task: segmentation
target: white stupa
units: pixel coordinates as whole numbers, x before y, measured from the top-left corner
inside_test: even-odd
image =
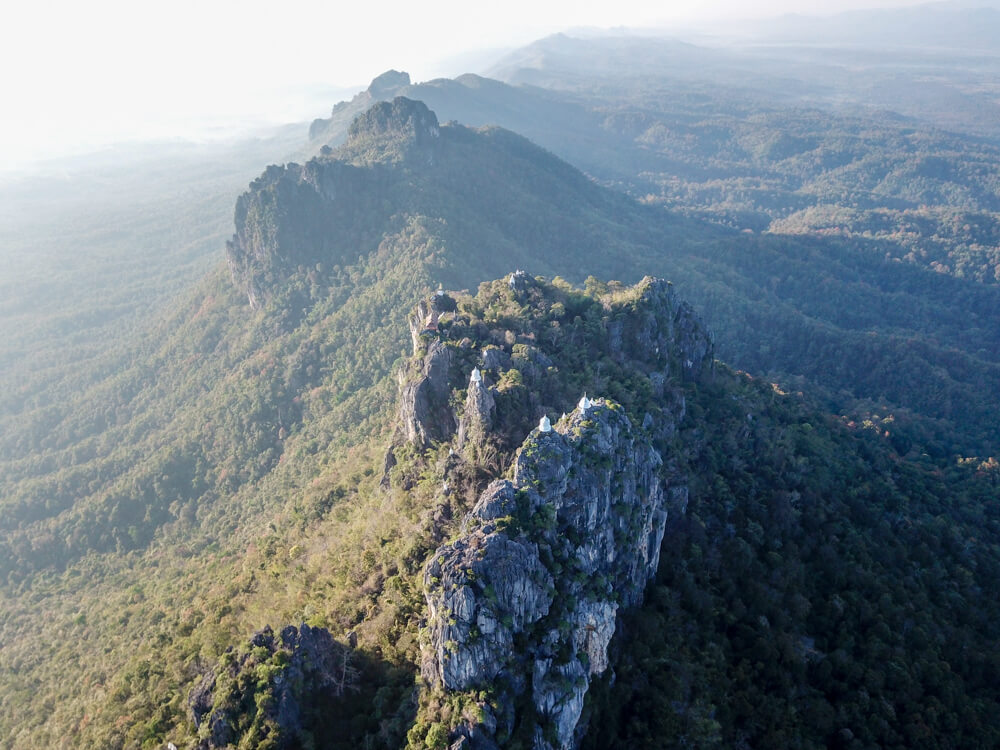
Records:
[[[480,371],[477,367],[473,369],[471,374],[470,381],[472,383],[482,383],[482,376]]]
[[[549,418],[545,415],[543,415],[539,422],[538,428],[540,432],[546,433],[547,432],[551,432],[552,430],[551,424]]]
[[[579,409],[584,412],[593,406],[593,401],[590,400],[585,393],[581,399],[578,404]]]

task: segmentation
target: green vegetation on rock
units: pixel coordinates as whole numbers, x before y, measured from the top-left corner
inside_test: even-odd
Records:
[[[946,735],[967,746],[996,745],[998,612],[997,403],[979,396],[1000,391],[997,288],[894,262],[848,242],[740,233],[639,203],[596,185],[568,165],[509,131],[441,124],[418,102],[396,99],[360,121],[344,147],[305,164],[268,168],[240,201],[229,263],[179,298],[162,319],[80,375],[4,398],[0,421],[0,747],[154,747],[198,741],[189,700],[208,672],[235,668],[213,699],[242,708],[230,726],[251,746],[282,735],[271,706],[292,648],[238,646],[264,627],[327,630],[359,667],[359,688],[302,711],[336,723],[330,746],[441,746],[459,716],[480,721],[494,693],[450,697],[414,682],[420,670],[426,564],[434,551],[454,537],[485,484],[505,473],[538,417],[570,411],[583,392],[611,399],[690,480],[691,502],[668,523],[659,570],[644,607],[625,615],[610,652],[617,680],[591,686],[584,714],[592,746],[782,744],[905,747]],[[399,439],[398,385],[415,381],[434,344],[448,352],[449,381],[441,408],[464,415],[472,366],[482,367],[494,404],[493,421],[461,450],[465,467],[456,471],[448,440],[418,445]],[[689,298],[714,332],[716,355],[756,374],[753,378],[718,365],[713,382],[685,376],[696,363],[668,348],[634,346],[643,318],[647,274],[673,278],[675,322],[693,319]],[[440,284],[454,290],[433,327],[407,316]],[[510,514],[509,529],[546,530],[552,518]],[[656,430],[658,412],[673,414],[672,429]],[[653,360],[668,379],[651,378]]]

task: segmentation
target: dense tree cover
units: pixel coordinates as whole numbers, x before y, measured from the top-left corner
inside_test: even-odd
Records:
[[[716,387],[689,391],[689,420],[676,445],[693,479],[694,500],[686,518],[676,520],[664,545],[662,574],[648,606],[628,621],[619,677],[611,692],[596,692],[594,728],[639,742],[671,735],[718,742],[812,732],[816,744],[846,728],[869,742],[941,731],[958,716],[970,738],[990,739],[983,716],[997,700],[982,676],[995,664],[996,540],[995,475],[975,464],[954,465],[943,478],[935,465],[902,460],[875,425],[853,428],[825,417],[768,384],[720,371]],[[227,647],[264,624],[307,622],[357,636],[367,677],[364,700],[338,706],[336,738],[397,748],[406,734],[430,738],[437,720],[463,708],[429,695],[416,719],[412,675],[419,658],[417,629],[423,611],[419,581],[425,556],[452,531],[490,468],[444,506],[439,493],[444,455],[397,452],[397,474],[410,472],[414,479],[380,491],[381,456],[390,428],[394,385],[390,376],[359,383],[351,373],[376,369],[360,353],[376,342],[395,341],[399,353],[406,328],[400,313],[369,314],[405,294],[416,265],[377,270],[373,261],[370,291],[347,301],[320,300],[293,331],[278,335],[284,308],[271,307],[251,317],[237,304],[230,335],[261,336],[252,372],[233,380],[260,379],[260,364],[292,361],[295,353],[351,332],[359,348],[339,345],[324,355],[331,368],[319,386],[305,380],[302,413],[261,475],[235,479],[235,495],[205,493],[191,511],[152,529],[145,549],[117,555],[87,553],[61,571],[37,572],[4,592],[3,733],[10,748],[55,743],[153,747],[191,734],[186,694]],[[586,291],[557,285],[525,306],[501,280],[458,302],[468,335],[530,340],[552,356],[560,374],[521,381],[515,388],[546,387],[545,401],[572,400],[580,389],[611,393],[639,412],[650,392],[597,346],[615,304],[629,304],[619,285],[590,282]],[[194,322],[176,339],[190,346],[215,328],[205,320],[205,295],[185,307]],[[867,705],[853,701],[863,685],[872,705],[890,704],[868,725]],[[650,709],[637,720],[618,718],[626,701]],[[754,655],[761,643],[784,650],[772,659]],[[945,697],[929,681],[954,673]],[[885,675],[886,648],[902,672]],[[268,442],[251,447],[267,460]],[[32,612],[42,605],[49,614],[43,622]],[[77,691],[80,676],[94,691]],[[247,424],[231,426],[236,441]],[[742,702],[729,704],[736,684]],[[983,661],[954,657],[971,651]]]
[[[383,424],[395,392],[388,371],[403,349],[406,310],[398,300],[412,298],[431,283],[418,267],[405,261],[406,252],[422,250],[418,225],[408,235],[383,241],[394,262],[372,262],[333,274],[322,301],[288,331],[288,309],[273,307],[250,316],[225,275],[216,273],[138,344],[133,368],[50,412],[51,423],[4,433],[21,457],[6,464],[3,516],[4,603],[2,621],[3,736],[25,735],[15,746],[54,744],[78,731],[77,742],[90,746],[113,727],[93,715],[104,702],[113,716],[132,715],[126,728],[139,733],[159,715],[159,700],[174,706],[173,721],[183,717],[184,694],[175,690],[164,695],[160,686],[188,679],[200,662],[211,663],[233,639],[259,627],[260,613],[248,617],[233,599],[255,588],[252,575],[240,577],[243,555],[252,539],[266,555],[286,560],[291,543],[280,547],[265,537],[268,525],[315,477],[319,466]],[[114,677],[121,687],[80,693],[58,675],[77,669],[99,685]],[[309,298],[309,274],[288,285],[284,294]],[[158,632],[171,641],[194,630],[198,636],[168,649]],[[149,664],[164,661],[172,672],[148,675]],[[63,655],[37,659],[57,644]],[[141,682],[129,676],[133,668],[143,671]],[[312,501],[328,510],[331,498]],[[76,634],[60,634],[63,626],[79,629]],[[126,707],[137,701],[144,707],[137,713]],[[278,294],[274,305],[284,305],[289,297]],[[207,617],[210,627],[194,628]],[[37,685],[48,686],[40,700]]]
[[[705,469],[689,519],[673,529],[660,588],[634,625],[639,649],[621,668],[655,674],[678,641],[656,640],[648,631],[676,633],[685,648],[681,686],[665,675],[654,689],[628,679],[594,706],[604,724],[637,741],[652,735],[621,711],[621,696],[632,690],[704,741],[789,736],[806,708],[822,718],[811,741],[902,742],[923,726],[943,732],[961,705],[964,730],[990,744],[982,719],[994,701],[980,675],[995,666],[989,602],[995,600],[995,505],[997,405],[981,395],[997,393],[997,298],[994,288],[888,261],[879,240],[752,236],[641,205],[599,188],[540,149],[508,132],[441,126],[444,148],[435,162],[387,168],[381,226],[340,263],[282,263],[261,309],[250,310],[221,267],[168,308],[163,320],[102,354],[100,327],[80,335],[80,356],[61,358],[61,342],[73,343],[79,321],[67,322],[63,338],[36,345],[26,325],[0,418],[0,746],[156,746],[191,733],[185,706],[188,690],[223,651],[263,625],[307,622],[331,627],[338,637],[353,628],[372,667],[376,710],[351,730],[352,739],[397,747],[418,710],[411,685],[422,599],[415,584],[424,558],[461,513],[461,504],[436,514],[437,462],[410,456],[422,473],[412,490],[384,496],[376,489],[396,391],[391,369],[406,347],[405,316],[414,300],[440,282],[466,288],[518,266],[580,282],[590,271],[631,281],[648,272],[671,277],[711,322],[723,357],[821,399],[824,407],[844,415],[842,427],[766,386],[731,384],[693,398],[690,464]],[[569,292],[555,321],[575,346],[604,318],[599,299],[615,289],[592,282],[587,292]],[[593,383],[626,404],[635,384],[603,371],[602,358],[568,347],[575,388]],[[866,695],[885,697],[895,713],[846,697],[887,649],[903,649],[893,673],[872,676]],[[762,616],[785,637],[765,640],[792,652],[732,674],[763,633]],[[490,324],[512,324],[531,312],[512,307],[498,291],[468,313]],[[133,315],[150,284],[139,267],[125,310]],[[732,684],[762,722],[751,726],[743,703],[720,714]],[[733,626],[722,613],[739,597],[748,613]],[[873,632],[870,594],[878,594],[878,615],[891,633]],[[428,701],[419,720],[454,707]],[[729,403],[747,406],[758,422],[722,408]],[[788,600],[799,581],[811,606]],[[983,661],[947,659],[976,648]],[[800,515],[780,509],[797,492]],[[903,674],[922,694],[902,694]],[[948,696],[926,688],[934,681],[948,685]],[[907,610],[909,595],[929,616]],[[764,593],[754,587],[777,570]],[[690,644],[695,632],[719,636]],[[826,704],[846,712],[830,721]],[[843,624],[827,625],[843,605]]]
[[[629,110],[611,113],[606,126],[618,129],[623,121],[634,128],[636,144],[656,155],[642,177],[650,183],[649,200],[742,229],[779,233],[869,239],[872,252],[984,283],[998,282],[999,180],[997,147],[991,143],[886,121],[831,116],[820,111],[772,110],[763,107],[741,113],[705,112],[702,117],[664,109],[652,115]]]
[[[880,429],[844,428],[844,423],[808,411],[794,398],[776,396],[770,385],[745,378],[721,390],[703,389],[691,405],[705,421],[702,434],[684,436],[697,466],[688,515],[669,524],[658,578],[643,609],[626,618],[622,634],[626,641],[614,686],[595,691],[593,728],[584,746],[677,747],[979,747],[997,744],[995,676],[998,665],[997,575],[1000,555],[995,477],[975,466],[954,466],[945,472],[898,458]]]
[[[640,207],[600,190],[523,140],[494,128],[478,132],[452,125],[440,128],[438,142],[412,147],[411,162],[380,182],[360,215],[375,216],[383,203],[410,205],[424,215],[448,218],[439,228],[443,247],[464,247],[461,267],[444,266],[440,276],[451,286],[474,284],[476,271],[486,277],[504,272],[496,258],[543,273],[562,273],[567,260],[577,282],[581,272],[634,280],[647,271],[670,277],[707,318],[724,360],[780,380],[802,375],[827,393],[833,410],[851,411],[858,400],[882,401],[887,410],[908,409],[938,421],[937,436],[919,448],[936,455],[992,453],[997,439],[994,406],[976,394],[998,388],[999,290],[948,278],[887,258],[882,241],[861,237],[821,238],[735,232],[703,222]],[[369,131],[353,135],[342,150],[305,166],[273,171],[261,191],[295,196],[310,184],[326,184],[343,169],[342,160],[364,163],[379,152],[398,165],[406,138]],[[286,248],[330,246],[330,234],[352,234],[352,222],[341,221],[334,232],[327,223],[335,205],[297,221],[313,240],[285,243]],[[748,109],[742,117],[717,115],[746,135],[761,125]],[[703,155],[692,147],[684,169],[704,169]],[[649,104],[634,129],[638,131],[659,117]],[[689,103],[704,119],[719,103]],[[253,237],[274,235],[255,223],[244,232]],[[727,130],[717,134],[721,144],[733,144],[739,135]],[[685,105],[662,94],[652,102],[669,102],[671,112]],[[281,246],[255,253],[281,259]],[[651,156],[643,166],[650,175],[658,162]],[[812,119],[831,127],[830,120],[811,112]],[[719,166],[720,173],[739,168],[728,162]],[[867,142],[858,152],[877,147]]]
[[[155,321],[166,314],[178,296],[186,294],[217,263],[220,244],[231,228],[233,202],[263,163],[299,149],[300,134],[286,131],[268,138],[211,147],[190,145],[124,146],[98,154],[65,159],[39,167],[28,174],[0,177],[0,330],[0,417],[27,413],[38,408],[56,408],[115,371],[128,368],[136,338]],[[4,437],[18,431],[5,425]]]
[[[863,239],[872,253],[985,283],[997,283],[1000,176],[996,143],[899,122],[890,117],[844,116],[813,109],[779,108],[761,101],[733,102],[706,90],[678,96],[672,80],[645,83],[617,101],[593,96],[589,105],[604,116],[598,127],[620,138],[620,148],[645,156],[640,169],[624,170],[621,162],[579,162],[650,202],[746,231]]]

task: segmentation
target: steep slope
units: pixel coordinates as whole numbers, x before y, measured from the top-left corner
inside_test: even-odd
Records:
[[[436,258],[439,278],[451,286],[475,284],[477,276],[500,276],[508,267],[524,265],[553,276],[567,265],[606,275],[627,275],[636,253],[649,250],[635,244],[640,237],[651,243],[657,229],[647,226],[653,213],[621,195],[597,188],[582,174],[521,137],[499,128],[472,130],[458,125],[440,126],[425,104],[397,97],[392,103],[379,103],[355,121],[344,147],[306,164],[270,168],[237,203],[237,233],[227,252],[235,279],[251,293],[260,276],[269,277],[271,290],[301,267],[318,262],[340,264],[354,260],[346,253],[376,246],[382,233],[406,217],[421,216],[435,222],[441,249]],[[682,232],[683,222],[669,222]]]
[[[398,746],[410,732],[416,745],[453,728],[462,696],[412,689],[419,664],[425,561],[453,535],[489,480],[501,477],[543,410],[554,421],[586,392],[620,403],[636,429],[650,416],[696,404],[683,452],[718,470],[703,483],[703,497],[759,501],[773,484],[811,498],[838,497],[844,476],[862,483],[864,502],[889,504],[882,516],[860,514],[868,535],[844,538],[864,566],[899,523],[916,525],[928,549],[941,550],[948,561],[936,577],[914,579],[940,629],[922,625],[941,654],[956,643],[975,643],[988,667],[994,518],[985,502],[992,475],[989,460],[935,466],[900,459],[898,422],[872,421],[881,430],[857,443],[845,429],[759,383],[684,384],[659,392],[648,369],[622,359],[612,311],[628,314],[636,296],[619,282],[587,281],[583,291],[530,279],[534,296],[522,301],[504,278],[465,299],[469,342],[491,342],[500,352],[467,346],[498,371],[490,442],[470,458],[459,493],[440,497],[448,460],[432,443],[458,434],[460,423],[422,431],[431,448],[398,439],[392,453],[398,372],[408,373],[408,310],[440,283],[473,289],[490,268],[504,274],[514,265],[583,282],[591,269],[627,280],[660,270],[710,302],[711,316],[734,324],[717,342],[768,359],[761,344],[788,346],[775,354],[785,363],[809,362],[821,380],[829,356],[785,335],[783,297],[809,302],[817,320],[802,319],[797,335],[823,330],[840,366],[870,372],[896,365],[864,327],[884,311],[897,315],[897,338],[910,336],[909,319],[957,347],[988,339],[996,309],[981,289],[981,331],[964,330],[965,286],[931,308],[917,293],[928,276],[878,261],[854,268],[810,244],[751,239],[681,220],[598,187],[551,155],[506,131],[436,124],[427,108],[402,100],[380,106],[359,122],[345,148],[305,165],[270,168],[243,200],[228,272],[223,267],[178,302],[171,316],[129,348],[131,366],[67,400],[28,412],[3,437],[0,640],[0,735],[7,747],[160,745],[195,736],[187,696],[228,648],[266,625],[326,628],[340,640],[354,632],[366,685],[340,716],[335,744]],[[233,703],[263,706],[291,651],[276,640],[231,657]],[[977,388],[993,388],[976,361],[932,341],[927,351]],[[971,671],[953,686],[947,716],[974,690],[989,710],[993,695]],[[718,703],[726,681],[704,666],[712,651],[693,649],[687,667],[704,675]],[[773,448],[764,474],[753,473],[746,434]],[[435,408],[410,414],[441,414],[467,398],[449,386],[433,394]],[[841,473],[813,485],[805,470],[842,453]],[[749,522],[740,533],[767,565],[778,565]],[[830,293],[817,296],[805,272],[818,266],[828,271]],[[802,421],[823,426],[820,445],[800,435]],[[678,433],[646,437],[661,456]],[[717,557],[692,564],[706,577],[718,576]],[[777,623],[763,596],[747,610]],[[714,408],[726,416],[717,432],[702,417]],[[472,446],[486,431],[470,422],[463,433]],[[918,697],[907,702],[907,718],[931,706]],[[954,539],[979,534],[986,541],[967,550]],[[846,663],[863,663],[867,654],[845,646]],[[819,575],[818,558],[809,556],[803,575]],[[900,393],[927,385],[901,376]],[[962,581],[958,601],[943,595],[953,581]],[[897,464],[910,485],[893,491]],[[749,427],[748,413],[778,422]],[[839,684],[858,686],[853,666]],[[861,344],[872,347],[869,359],[854,358]],[[845,599],[844,587],[816,594]],[[833,636],[811,620],[807,632]],[[903,549],[898,567],[917,564]],[[756,283],[777,280],[765,296]],[[947,389],[953,376],[933,370]],[[618,706],[611,696],[592,710]],[[490,414],[485,395],[474,407]]]
[[[448,495],[455,477],[468,476],[462,456],[474,465],[487,456],[509,456],[538,413],[539,424],[517,449],[508,480],[496,480],[483,489],[457,537],[431,554],[424,578],[429,623],[422,670],[428,686],[475,700],[478,690],[491,690],[495,707],[480,707],[485,717],[461,730],[474,748],[519,737],[539,748],[572,747],[583,731],[578,725],[590,678],[608,669],[607,649],[616,628],[616,611],[640,604],[646,582],[655,574],[667,513],[683,512],[687,483],[665,445],[665,437],[676,433],[683,412],[673,410],[684,382],[710,379],[713,369],[711,341],[687,305],[678,302],[669,283],[648,279],[621,294],[609,308],[606,341],[595,330],[582,348],[606,352],[618,376],[644,378],[655,395],[650,401],[622,389],[618,377],[608,377],[606,385],[630,405],[583,396],[571,414],[554,420],[555,404],[567,401],[567,382],[555,340],[546,347],[534,334],[545,317],[558,323],[561,295],[520,272],[511,275],[501,296],[495,284],[485,289],[497,301],[529,308],[514,322],[516,344],[474,344],[484,333],[464,311],[473,308],[468,300],[437,296],[432,302],[433,329],[422,328],[422,309],[413,319],[415,356],[424,362],[401,377],[402,433],[420,448],[431,444],[423,437],[431,432],[453,445],[442,492]],[[451,392],[461,389],[471,363],[464,410],[454,417],[447,412]],[[641,429],[632,422],[644,407]]]
[[[323,259],[345,260],[338,247],[373,246],[378,240],[362,234],[386,223],[391,212],[444,219],[433,230],[441,246],[436,277],[449,286],[467,286],[506,270],[498,260],[550,276],[560,272],[579,283],[588,274],[634,281],[647,271],[668,274],[702,311],[716,335],[720,355],[741,367],[787,381],[799,375],[828,392],[832,408],[862,415],[876,401],[875,411],[910,411],[933,420],[899,444],[904,453],[916,442],[933,454],[992,454],[998,436],[993,406],[976,393],[1000,388],[1000,290],[950,279],[887,261],[877,243],[739,233],[638,205],[590,183],[550,155],[497,128],[478,131],[429,121],[438,134],[420,141],[418,131],[383,130],[378,121],[361,119],[343,149],[300,166],[269,170],[241,201],[230,258],[236,275],[251,273],[249,262],[285,264],[279,272],[262,265],[259,271],[279,279]],[[416,108],[424,118],[423,106],[398,100],[377,105],[372,112]],[[391,172],[371,160],[387,159],[396,163]]]
[[[837,249],[839,256],[874,253],[969,279],[996,284],[1000,270],[997,155],[995,139],[964,136],[997,120],[981,114],[996,103],[975,91],[989,91],[993,84],[989,68],[973,74],[965,64],[916,59],[884,60],[852,50],[836,54],[799,48],[736,53],[693,47],[668,40],[631,38],[579,39],[559,35],[536,43],[515,54],[507,67],[495,71],[505,82],[469,75],[411,85],[406,74],[387,73],[351,102],[337,105],[334,118],[313,123],[314,147],[343,144],[352,119],[377,100],[400,95],[423,101],[444,120],[454,119],[467,125],[498,125],[518,132],[598,179],[643,199],[738,229],[852,239]],[[952,134],[885,111],[888,107],[945,120]],[[865,111],[843,105],[864,91],[878,111]],[[790,69],[803,71],[804,80],[792,84],[787,78]],[[546,89],[522,83],[535,77]],[[971,74],[985,79],[977,85],[965,79]],[[955,96],[974,97],[961,107]]]
[[[359,688],[382,696],[374,718],[369,703],[332,698],[312,709],[315,724],[281,726],[270,718],[286,684],[237,676],[244,713],[230,723],[246,728],[232,740],[259,742],[258,728],[270,720],[272,742],[334,722],[342,731],[318,744],[346,748],[366,741],[389,747],[670,747],[799,742],[808,748],[871,743],[902,748],[948,732],[956,746],[988,745],[998,738],[990,718],[1000,698],[990,677],[1000,658],[996,647],[1000,522],[990,498],[997,474],[960,466],[947,475],[897,458],[874,431],[853,431],[770,386],[712,363],[705,332],[664,281],[591,293],[512,274],[480,287],[477,295],[439,292],[423,300],[410,317],[414,354],[400,369],[396,428],[383,467],[353,495],[356,516],[322,520],[323,547],[310,555],[300,579],[335,578],[360,557],[363,606],[329,611],[328,625],[378,654],[420,665],[425,680],[411,693],[412,677],[368,673]],[[293,648],[283,663],[260,651],[257,664],[295,670]],[[582,389],[622,399],[576,403]],[[352,523],[370,527],[361,543],[346,538]]]
[[[390,71],[375,79],[367,90],[358,94],[349,102],[340,102],[333,109],[331,117],[315,120],[310,129],[310,143],[315,153],[324,147],[339,147],[347,140],[349,128],[354,119],[378,101],[391,101],[398,96],[424,102],[444,122],[453,120],[468,126],[499,126],[523,135],[588,173],[599,174],[602,178],[619,177],[643,170],[643,156],[624,147],[620,135],[603,127],[607,116],[573,97],[528,86],[513,86],[498,80],[467,73],[454,79],[441,78],[419,83],[411,83],[408,74]]]

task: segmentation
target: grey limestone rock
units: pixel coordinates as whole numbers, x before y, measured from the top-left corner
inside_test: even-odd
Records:
[[[540,561],[537,546],[528,540],[511,538],[491,524],[448,546],[440,548],[426,571],[425,584],[438,594],[428,598],[432,651],[424,666],[424,679],[454,690],[462,690],[491,683],[506,665],[513,648],[515,635],[523,633],[548,613],[554,593],[554,585],[550,574]]]
[[[482,352],[482,356],[483,368],[489,370],[498,370],[510,368],[510,356],[500,348],[496,346],[486,346]]]
[[[546,432],[532,431],[519,449],[511,480],[495,480],[482,494],[465,521],[460,539],[438,549],[425,570],[425,594],[430,615],[424,654],[423,675],[430,683],[457,692],[491,685],[500,692],[496,729],[475,729],[502,744],[502,734],[517,723],[516,706],[530,699],[537,719],[532,741],[535,748],[573,748],[579,738],[579,722],[590,678],[608,669],[608,647],[615,632],[618,607],[636,605],[656,568],[667,512],[660,458],[643,432],[635,430],[619,405],[598,398],[587,410],[576,409]],[[465,725],[454,730],[471,741],[474,733]]]
[[[469,383],[463,414],[459,427],[458,444],[462,448],[467,442],[476,445],[481,445],[492,428],[496,409],[495,400],[491,391],[484,381],[480,379]]]
[[[645,365],[644,369],[652,369],[651,377],[661,384],[665,382],[670,374],[678,373],[684,380],[697,381],[712,375],[714,359],[714,346],[708,333],[689,304],[678,299],[671,282],[646,276],[637,286],[639,297],[623,316],[608,323],[609,347],[613,356],[620,362],[630,359]]]
[[[451,357],[449,347],[434,339],[428,347],[425,356],[414,365],[401,371],[399,376],[400,392],[399,420],[406,439],[423,447],[427,447],[436,442],[448,440],[455,434],[456,422],[449,402],[450,396],[449,372]]]

